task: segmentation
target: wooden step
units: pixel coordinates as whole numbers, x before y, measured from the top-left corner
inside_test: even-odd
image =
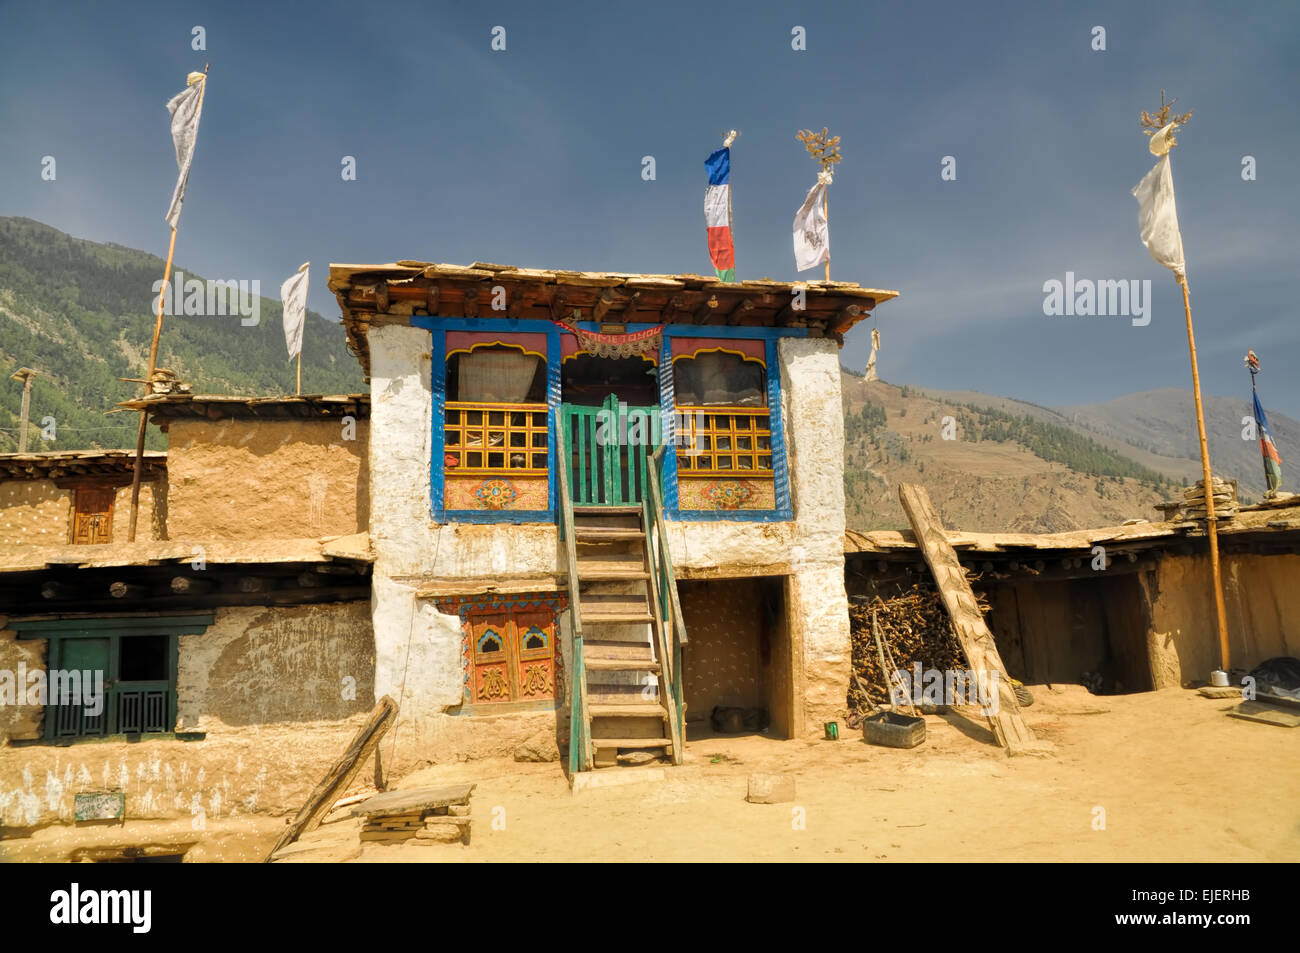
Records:
[[[665,738],[640,738],[622,739],[592,738],[593,747],[608,748],[647,748],[668,747],[672,745],[671,739]]]
[[[596,504],[588,506],[575,505],[574,510],[575,522],[583,522],[596,520],[603,517],[630,516],[640,517],[642,513],[642,507],[637,505],[625,506],[608,506]]]
[[[649,576],[641,562],[594,559],[587,560],[578,559],[577,573],[580,582],[607,580],[648,580]]]
[[[624,541],[640,541],[646,536],[640,528],[602,526],[587,526],[577,525],[575,529],[575,541],[580,542],[602,543]]]
[[[607,717],[614,718],[657,717],[667,718],[667,712],[662,705],[654,703],[645,703],[641,704],[591,704],[588,709],[591,718],[598,718]]]
[[[647,613],[649,609],[648,599],[644,592],[596,592],[588,591],[580,594],[580,605],[584,620],[588,613],[629,612]]]
[[[586,657],[585,664],[588,671],[643,671],[657,673],[661,671],[661,663],[645,658],[618,658]]]
[[[648,661],[651,657],[649,642],[591,639],[584,638],[584,657],[589,664],[593,659],[605,658],[632,659]]]
[[[587,700],[589,706],[607,706],[650,705],[657,704],[659,699],[657,685],[653,683],[649,685],[630,684],[588,684]],[[650,695],[645,694],[648,688]]]
[[[580,608],[583,625],[620,624],[650,624],[653,620],[645,594],[625,593],[588,593],[580,594]]]
[[[582,618],[583,626],[616,625],[647,624],[653,623],[653,617],[645,613],[598,612],[600,613],[584,613]]]

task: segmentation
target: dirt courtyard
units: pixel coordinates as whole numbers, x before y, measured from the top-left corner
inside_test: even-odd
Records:
[[[394,786],[404,788],[473,780],[473,831],[470,845],[359,845],[359,822],[341,811],[302,841],[291,862],[660,861],[1296,861],[1300,851],[1300,732],[1226,717],[1234,703],[1181,689],[1122,696],[1093,696],[1079,686],[1033,686],[1036,703],[1024,712],[1036,735],[1054,746],[1043,756],[1009,758],[992,745],[984,725],[955,715],[927,717],[927,742],[913,750],[866,746],[858,733],[843,730],[840,741],[776,741],[760,736],[712,737],[688,743],[686,765],[664,769],[664,779],[571,793],[558,765],[491,759],[439,765],[411,773]],[[115,830],[50,827],[0,846],[5,861],[65,859],[72,849],[112,837],[122,842],[190,836],[187,822],[133,822]],[[212,822],[187,860],[258,860],[283,828],[284,818],[252,817]],[[790,772],[798,785],[794,803],[763,805],[744,801],[751,772]],[[645,769],[609,768],[601,774]]]

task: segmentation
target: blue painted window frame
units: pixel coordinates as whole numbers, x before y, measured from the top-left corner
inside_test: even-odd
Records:
[[[530,319],[478,319],[412,316],[411,325],[431,332],[431,382],[433,411],[431,415],[431,519],[436,523],[552,523],[556,522],[555,429],[561,401],[561,330],[549,321]],[[543,333],[547,335],[547,383],[548,427],[552,436],[548,443],[548,510],[448,510],[444,507],[445,477],[443,464],[446,385],[446,332],[469,331],[496,333]],[[710,521],[781,522],[793,519],[782,407],[778,343],[781,337],[807,337],[807,328],[747,328],[667,324],[662,333],[659,376],[664,442],[671,443],[675,436],[676,406],[671,357],[672,339],[696,337],[764,340],[776,507],[770,510],[680,510],[678,497],[676,453],[665,453],[663,477],[666,517],[675,521]],[[645,322],[625,325],[629,333],[656,327]],[[580,329],[599,332],[597,322],[579,322]]]

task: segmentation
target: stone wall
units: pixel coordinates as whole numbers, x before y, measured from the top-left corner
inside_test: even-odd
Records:
[[[167,528],[171,539],[247,540],[353,534],[367,529],[369,495],[367,468],[368,420],[357,420],[349,431],[339,419],[227,419],[214,421],[178,419],[169,423]]]

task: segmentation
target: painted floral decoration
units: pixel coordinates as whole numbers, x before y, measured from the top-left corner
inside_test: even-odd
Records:
[[[491,510],[499,510],[507,508],[518,497],[518,493],[509,480],[500,478],[484,480],[475,492],[475,496],[481,506]]]
[[[747,481],[739,480],[720,480],[712,483],[704,490],[704,497],[720,509],[727,510],[733,510],[741,508],[752,499],[755,494],[755,490]]]

